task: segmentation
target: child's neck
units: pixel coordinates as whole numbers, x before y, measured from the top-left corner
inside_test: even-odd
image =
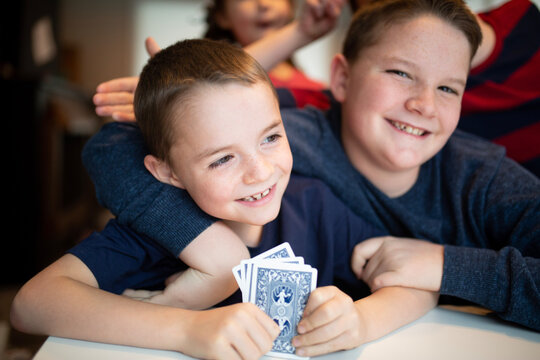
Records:
[[[376,169],[373,171],[368,172],[362,171],[361,172],[373,185],[390,198],[396,198],[401,196],[408,192],[415,184],[419,173],[419,168],[411,170],[403,171],[398,173]]]
[[[370,159],[363,156],[355,150],[353,154],[350,154],[345,150],[354,167],[376,187],[386,195],[391,198],[395,198],[403,195],[413,187],[417,180],[420,169],[420,167],[398,171],[387,170],[382,167],[375,164]]]
[[[263,226],[261,225],[254,225],[232,221],[227,220],[223,220],[224,223],[239,236],[246,246],[251,247],[257,247],[259,244],[262,236]]]

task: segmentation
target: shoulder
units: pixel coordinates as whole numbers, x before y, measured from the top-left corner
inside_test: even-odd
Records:
[[[494,184],[498,187],[501,183],[508,182],[516,182],[531,184],[536,187],[539,181],[535,176],[520,165],[507,157],[505,148],[486,140],[471,134],[458,130],[456,130],[446,145],[440,153],[440,166],[448,181],[456,184],[460,183],[469,186],[473,184],[483,187],[483,192],[498,190],[490,186]]]
[[[290,180],[289,185],[284,195],[283,201],[284,211],[293,211],[298,213],[298,215],[315,219],[322,217],[329,219],[340,219],[340,221],[351,216],[354,216],[352,211],[334,194],[327,184],[320,180],[315,178],[301,176],[293,173]]]
[[[83,160],[88,167],[94,161],[101,161],[103,156],[111,156],[114,158],[118,156],[129,159],[136,157],[135,154],[142,156],[147,154],[146,145],[137,123],[119,122],[114,121],[106,124],[95,134],[88,140],[83,149],[82,154]],[[131,150],[126,151],[127,147]]]
[[[313,214],[320,211],[325,208],[323,204],[328,203],[328,199],[333,197],[333,195],[327,186],[320,180],[314,178],[301,176],[293,173],[291,177],[283,198],[283,204],[286,211],[292,208],[297,212],[307,214]]]
[[[143,263],[151,259],[158,259],[172,257],[165,249],[152,239],[137,232],[128,226],[119,223],[116,219],[112,219],[107,224],[103,230],[93,233],[72,248],[69,252],[79,257],[83,262],[97,266],[105,259],[115,259],[119,261],[132,263],[134,262]]]
[[[115,248],[128,247],[134,246],[133,244],[148,240],[142,238],[142,236],[126,225],[121,224],[115,219],[111,219],[101,231],[94,232],[77,245],[87,248],[97,248],[101,247],[110,248],[111,246]],[[108,244],[105,247],[104,244]]]
[[[451,160],[458,161],[463,165],[485,163],[500,163],[506,154],[505,148],[475,135],[457,129],[452,135],[442,151],[443,156],[445,156],[447,161]]]
[[[122,122],[114,121],[105,124],[92,138],[93,141],[100,142],[116,142],[116,143],[124,141],[142,140],[142,133],[141,133],[138,125],[134,122]]]
[[[308,107],[301,109],[282,109],[282,118],[287,132],[293,142],[299,142],[312,143],[329,137],[334,138],[333,127],[340,125],[340,106],[333,103],[331,108],[325,111],[312,107]]]
[[[317,125],[325,120],[325,116],[324,112],[318,109],[311,107],[300,109],[296,108],[284,109],[281,110],[282,116],[286,129],[289,130],[289,128],[296,129],[312,129],[319,126]]]
[[[103,125],[100,130],[89,139],[83,150],[83,157],[92,151],[97,151],[100,149],[114,147],[121,145],[138,146],[144,145],[144,140],[137,124],[129,122],[118,122],[114,121]]]
[[[301,198],[308,197],[314,194],[320,194],[326,196],[326,194],[331,192],[325,183],[318,179],[299,175],[292,173],[290,179],[289,184],[286,191],[287,197],[294,198]]]
[[[466,184],[485,184],[483,186],[491,182],[498,172],[501,165],[506,154],[505,148],[490,142],[477,136],[464,132],[460,130],[456,130],[442,150],[435,159],[435,163],[439,168],[441,173],[442,179],[456,187],[465,186],[469,186]]]

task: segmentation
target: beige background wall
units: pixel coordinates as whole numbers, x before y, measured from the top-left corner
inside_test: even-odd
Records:
[[[204,17],[204,5],[207,1],[193,0],[96,0],[91,1],[71,0],[60,0],[60,41],[75,49],[78,57],[81,84],[87,91],[92,92],[96,85],[102,81],[121,76],[137,75],[148,58],[144,48],[144,39],[148,36],[153,36],[162,47],[182,39],[201,36],[205,30]],[[339,51],[344,32],[350,18],[350,11],[345,11],[337,28],[332,34],[297,52],[296,61],[307,74],[322,81],[327,81],[329,65],[332,55]],[[506,0],[469,0],[472,10],[479,11],[501,3]],[[538,7],[540,0],[534,0]]]

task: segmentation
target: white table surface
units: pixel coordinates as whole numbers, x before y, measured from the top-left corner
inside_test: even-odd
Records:
[[[328,360],[397,359],[403,360],[412,359],[416,360],[429,359],[446,360],[484,359],[495,360],[499,359],[540,360],[540,333],[497,320],[491,317],[446,308],[438,307],[416,321],[374,342],[364,345],[352,350],[330,354],[312,359]],[[137,360],[142,359],[149,360],[194,359],[180,353],[98,343],[54,337],[49,337],[35,356],[33,360],[113,360]],[[264,356],[264,360],[275,359]],[[531,314],[532,317],[540,314]]]

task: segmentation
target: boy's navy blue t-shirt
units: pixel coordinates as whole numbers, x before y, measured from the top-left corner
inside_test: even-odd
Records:
[[[282,201],[281,211],[276,219],[264,226],[262,238],[258,247],[249,249],[252,257],[257,255],[283,242],[289,242],[295,254],[304,257],[304,262],[318,269],[318,278],[317,287],[335,284],[355,298],[369,295],[370,291],[366,284],[356,279],[350,267],[350,261],[353,248],[358,243],[369,238],[384,234],[353,213],[321,181],[293,175]],[[186,265],[155,241],[134,231],[128,227],[120,224],[115,220],[111,220],[103,231],[94,233],[68,251],[83,261],[93,273],[101,289],[119,294],[128,288],[154,290],[163,288],[165,279],[176,272],[186,269]],[[223,303],[237,302],[241,299],[238,292]]]

